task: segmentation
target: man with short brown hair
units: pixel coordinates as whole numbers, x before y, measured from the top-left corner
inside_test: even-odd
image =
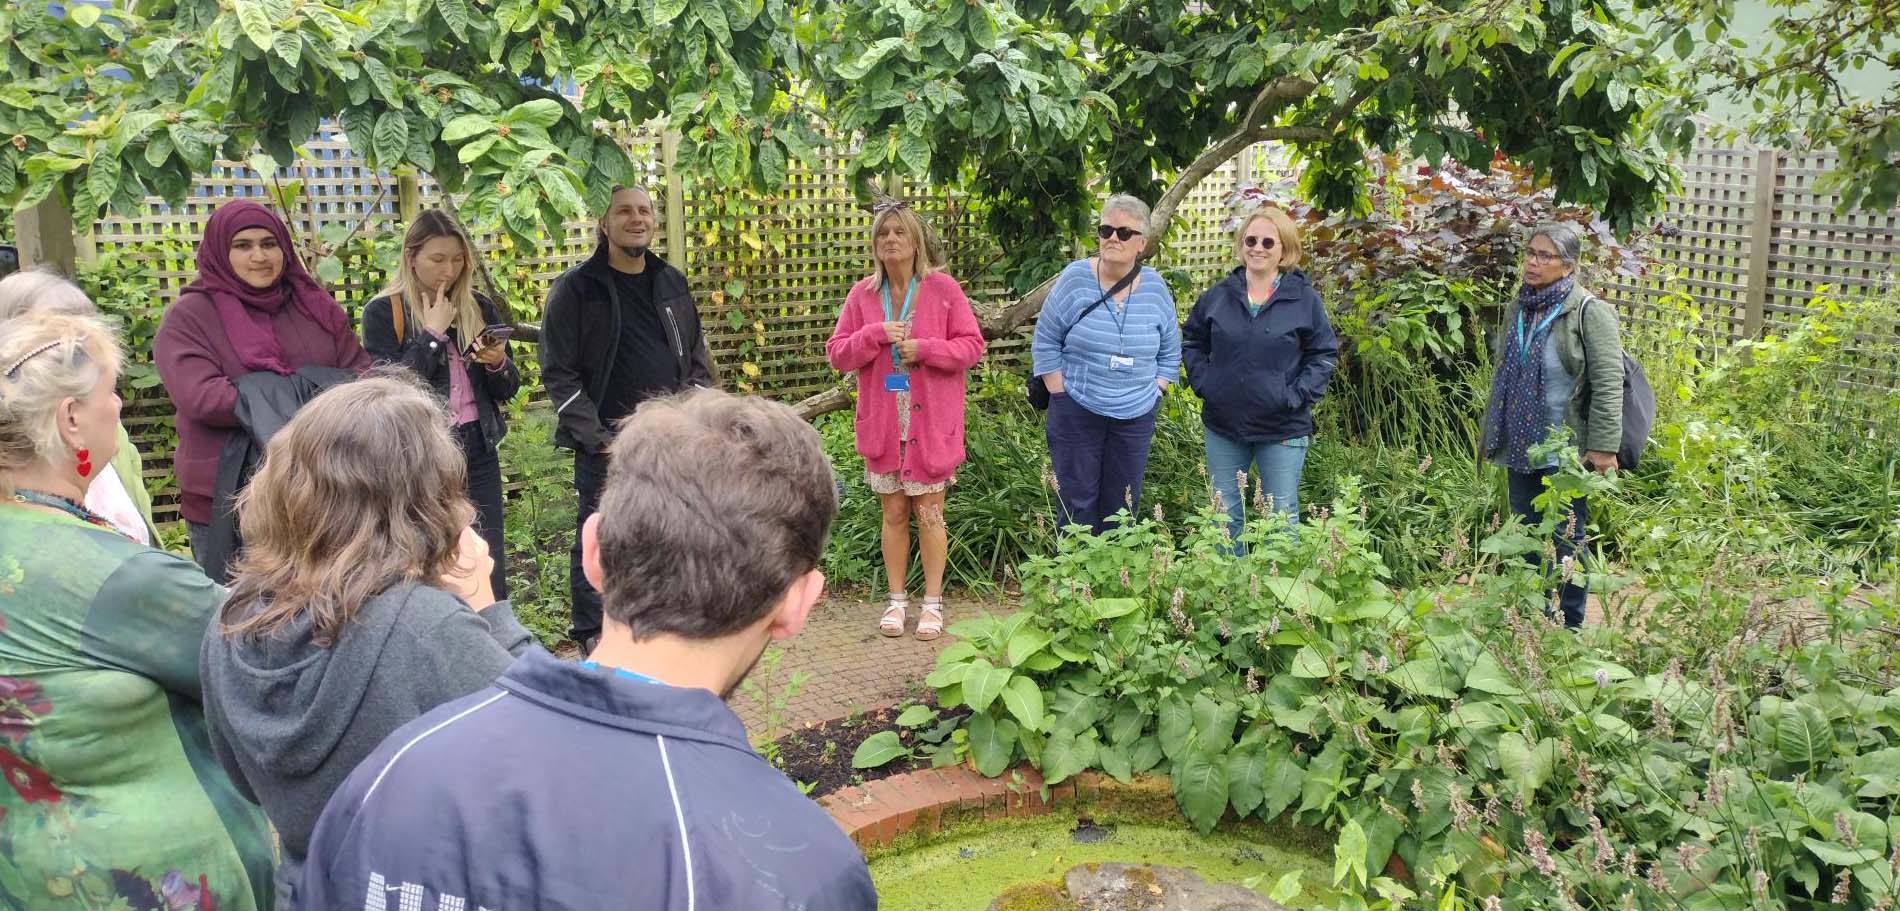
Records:
[[[833,476],[815,431],[783,403],[699,390],[645,402],[626,423],[613,450],[601,508],[583,527],[584,570],[605,595],[604,633],[590,660],[570,665],[534,648],[488,689],[442,707],[392,734],[331,800],[312,840],[300,896],[307,911],[380,911],[394,907],[528,910],[594,908],[872,911],[877,899],[862,856],[825,813],[750,748],[742,723],[724,703],[771,642],[796,635],[825,586],[817,567],[837,504]]]

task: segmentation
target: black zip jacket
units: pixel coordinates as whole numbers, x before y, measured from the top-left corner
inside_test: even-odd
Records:
[[[1245,270],[1237,268],[1197,300],[1182,329],[1182,349],[1188,384],[1203,400],[1202,419],[1206,428],[1239,442],[1277,442],[1309,435],[1314,431],[1310,408],[1325,392],[1337,362],[1338,342],[1318,295],[1302,271],[1283,271],[1277,289],[1257,316],[1247,313]]]
[[[379,296],[364,307],[361,317],[363,347],[376,363],[404,365],[426,381],[445,402],[450,394],[449,350],[411,320],[406,318],[402,340],[395,337],[391,299]],[[505,367],[493,372],[470,360],[467,369],[483,438],[489,448],[497,448],[506,432],[505,408],[520,389],[520,376],[509,347],[504,345]],[[478,293],[475,297],[485,325],[503,323],[495,303]],[[447,334],[451,344],[465,348],[470,343],[452,326]]]
[[[542,382],[557,413],[556,445],[586,453],[600,453],[611,440],[614,431],[605,425],[597,408],[613,370],[621,324],[621,304],[604,242],[587,261],[563,273],[553,284],[546,306],[539,347]],[[650,251],[646,255],[646,268],[659,270],[654,279],[654,298],[668,335],[668,346],[675,354],[678,387],[715,385],[711,359],[700,321],[683,274]]]

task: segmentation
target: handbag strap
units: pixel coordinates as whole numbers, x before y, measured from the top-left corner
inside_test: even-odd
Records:
[[[402,295],[398,293],[391,296],[391,307],[394,333],[397,344],[399,345],[405,340],[406,316]]]
[[[1073,331],[1074,327],[1095,310],[1126,288],[1138,277],[1142,267],[1142,259],[1138,257],[1132,268],[1096,300],[1082,311],[1064,334],[1059,346],[1065,348],[1068,334]]]

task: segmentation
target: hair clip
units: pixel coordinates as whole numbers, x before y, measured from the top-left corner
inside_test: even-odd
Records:
[[[9,379],[15,378],[22,365],[28,360],[38,355],[54,348],[63,343],[66,339],[57,339],[41,346],[19,358],[9,366],[5,372],[5,376]]]
[[[875,204],[872,208],[872,213],[880,215],[893,210],[908,209],[909,207],[907,203],[901,200],[890,199]]]

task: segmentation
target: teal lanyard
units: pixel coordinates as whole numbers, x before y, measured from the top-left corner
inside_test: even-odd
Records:
[[[909,320],[918,283],[917,278],[913,275],[909,282],[900,313],[893,317],[891,306],[891,299],[888,280],[880,283],[880,292],[884,317],[887,322],[893,321],[902,322]],[[901,370],[901,358],[894,344],[891,353],[893,371]]]
[[[655,678],[619,667],[612,668],[614,675],[644,683],[665,686],[663,682]],[[598,663],[593,661],[581,661],[578,666],[586,669],[598,671],[602,669]]]
[[[1544,331],[1556,317],[1561,309],[1561,304],[1553,305],[1552,311],[1541,320],[1527,338],[1525,331],[1523,312],[1520,308],[1517,314],[1517,323],[1516,327],[1519,344],[1518,354],[1521,359],[1529,357],[1530,343],[1536,335]]]

